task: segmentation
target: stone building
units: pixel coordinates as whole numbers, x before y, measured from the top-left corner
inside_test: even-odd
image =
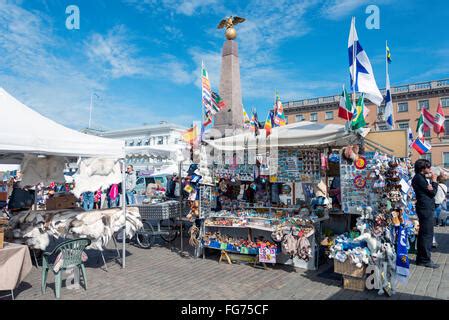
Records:
[[[432,114],[436,113],[438,103],[441,101],[446,117],[445,128],[445,135],[439,138],[434,132],[427,132],[425,136],[432,146],[431,152],[421,157],[431,160],[434,165],[449,168],[449,79],[445,79],[420,83],[416,83],[400,86],[392,87],[393,115],[396,129],[406,129],[411,128],[414,135],[416,136],[416,132],[417,122],[421,113],[421,108],[428,108]],[[286,114],[289,123],[301,121],[309,121],[323,123],[328,123],[345,124],[345,120],[338,117],[338,109],[340,98],[340,94],[335,96],[321,97],[317,98],[286,102],[284,105]],[[369,111],[366,121],[371,128],[375,130],[388,130],[384,120],[384,113],[385,105],[378,107],[366,100],[365,104]],[[415,161],[421,156],[416,151],[412,150],[412,160]],[[385,95],[385,90],[380,91]]]

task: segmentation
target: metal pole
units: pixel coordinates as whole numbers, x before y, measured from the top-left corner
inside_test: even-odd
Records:
[[[123,231],[123,235],[122,262],[122,268],[124,269],[126,266],[126,222],[127,216],[126,195],[126,166],[125,159],[123,159],[122,162],[122,207],[125,220]]]
[[[352,96],[353,108],[355,108],[355,111],[357,111],[356,98],[356,88],[355,86],[357,82],[357,65],[356,48],[356,44],[353,40],[353,59],[352,86],[353,92]],[[355,17],[353,17],[353,21],[354,29],[353,31],[355,32]]]
[[[91,93],[90,106],[89,121],[89,123],[88,128],[91,129],[92,116],[93,104],[93,93]]]
[[[180,193],[179,197],[180,207],[180,224],[181,222],[180,231],[181,242],[180,246],[181,250],[181,254],[182,254],[184,250],[183,249],[183,208],[182,188],[182,161],[180,161],[179,164],[179,168],[178,172],[179,172],[178,178],[179,182],[179,189]]]

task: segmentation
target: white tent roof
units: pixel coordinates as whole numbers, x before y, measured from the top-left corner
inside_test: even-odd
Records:
[[[308,122],[304,121],[280,127],[273,128],[270,136],[266,139],[266,133],[264,129],[260,130],[260,135],[256,138],[253,132],[247,132],[233,136],[215,140],[207,140],[206,142],[218,150],[241,150],[245,148],[251,149],[267,147],[267,149],[275,147],[288,147],[297,146],[301,147],[326,145],[335,146],[342,146],[357,138],[355,134],[346,132],[344,125],[330,124],[321,124],[313,122]]]
[[[0,130],[0,153],[24,153],[63,156],[84,157],[125,158],[125,141],[102,138],[85,134],[63,126],[45,117],[21,103],[2,88],[0,88],[0,117],[1,121]]]

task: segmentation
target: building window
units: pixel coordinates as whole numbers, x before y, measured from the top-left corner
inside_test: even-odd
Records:
[[[428,131],[424,131],[423,134],[424,138],[431,138],[431,130],[426,130]]]
[[[298,115],[296,115],[296,122],[300,122],[305,121],[305,119],[304,115],[300,114]]]
[[[388,130],[388,126],[386,125],[378,125],[378,130],[381,131],[387,131]]]
[[[419,101],[418,102],[418,110],[421,110],[423,108],[428,109],[430,108],[429,101],[430,100],[421,100]]]
[[[332,111],[328,111],[330,112],[326,112],[325,115],[325,120],[333,120],[334,118],[334,112]]]
[[[445,121],[444,127],[445,131],[444,135],[447,136],[449,136],[449,117],[447,117]]]
[[[449,97],[445,98],[443,98],[441,99],[441,103],[443,108],[449,107]]]
[[[449,152],[444,152],[443,155],[443,164],[444,168],[449,168]]]
[[[401,129],[408,129],[409,127],[409,122],[407,121],[399,121],[401,122],[397,122],[398,128]]]
[[[427,153],[423,155],[422,154],[421,159],[429,160],[431,164],[432,162],[432,155],[431,153]]]
[[[378,106],[378,110],[377,108],[378,112],[378,115],[383,115],[385,112],[385,106]]]
[[[398,112],[408,112],[408,102],[400,102],[402,103],[398,103]]]
[[[164,137],[158,137],[157,140],[157,144],[159,145],[163,145],[164,143]]]
[[[316,113],[311,113],[310,116],[310,120],[311,122],[315,122],[318,121],[318,114]]]

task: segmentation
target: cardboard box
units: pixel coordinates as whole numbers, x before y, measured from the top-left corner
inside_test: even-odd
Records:
[[[342,263],[336,260],[334,260],[334,272],[340,274],[353,277],[354,278],[361,278],[365,277],[366,271],[366,266],[361,267],[363,268],[358,268],[353,264],[351,263],[349,259]]]
[[[348,290],[352,290],[361,292],[365,291],[366,285],[366,277],[360,278],[356,278],[349,276],[343,275],[343,285],[344,289]]]
[[[0,249],[3,249],[4,247],[4,228],[0,227]]]
[[[52,210],[71,209],[76,208],[76,204],[77,200],[75,196],[70,194],[70,195],[59,196],[52,198],[48,199],[46,203],[46,210]]]

